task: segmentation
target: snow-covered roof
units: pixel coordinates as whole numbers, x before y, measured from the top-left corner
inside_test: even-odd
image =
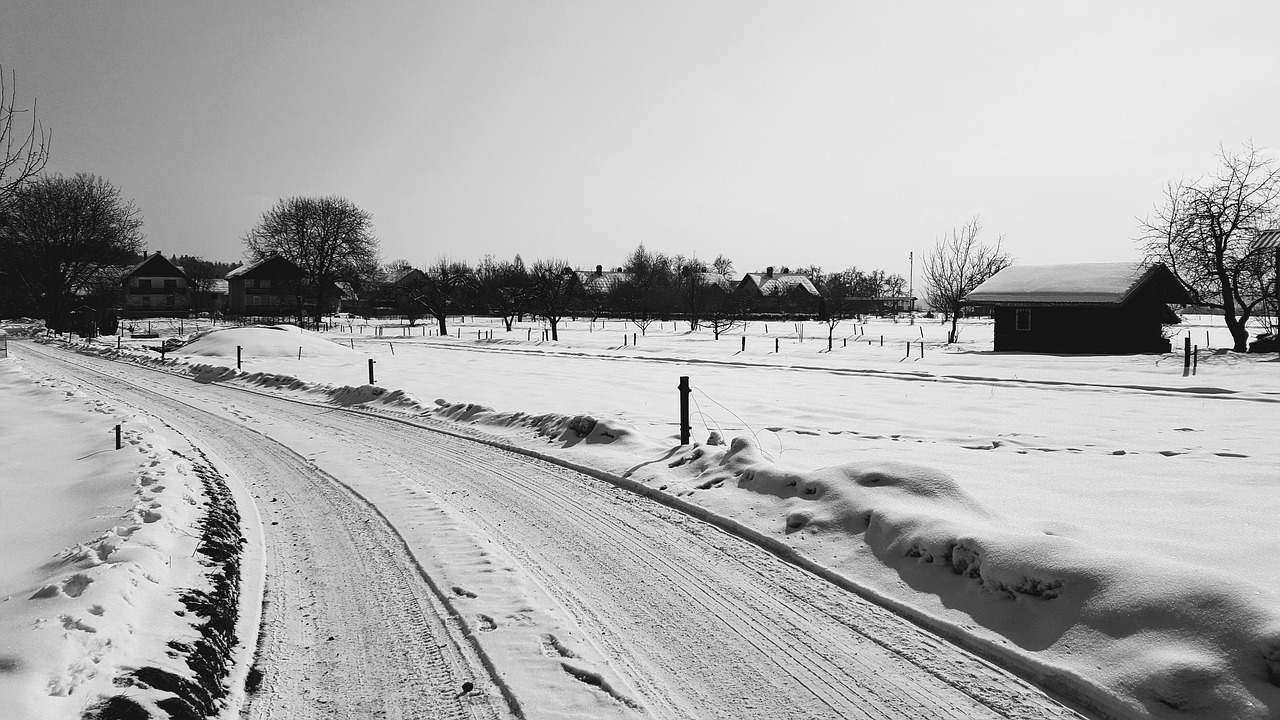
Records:
[[[1186,302],[1185,293],[1162,263],[1148,265],[1142,262],[1096,263],[1012,266],[1000,271],[966,296],[965,303],[979,305],[1016,303],[1021,304],[1089,304],[1120,305],[1139,287],[1150,280],[1160,280],[1168,302]]]
[[[584,290],[595,293],[608,294],[618,287],[631,281],[632,277],[630,272],[602,271],[575,271]]]
[[[758,288],[761,294],[766,296],[789,293],[794,291],[798,288],[813,296],[820,296],[819,292],[807,276],[799,273],[775,273],[771,275],[767,273],[747,273],[742,280],[751,279]]]
[[[129,268],[123,273],[121,277],[130,277],[136,275],[147,277],[187,277],[185,270],[173,264],[158,251]]]

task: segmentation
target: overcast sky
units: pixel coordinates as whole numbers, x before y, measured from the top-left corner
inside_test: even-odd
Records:
[[[635,245],[709,260],[725,253],[741,273],[774,265],[878,268],[907,275],[909,251],[919,257],[946,231],[978,214],[991,241],[999,235],[1020,264],[1135,259],[1136,217],[1147,215],[1167,180],[1210,172],[1218,145],[1280,148],[1280,2],[794,2],[710,1],[186,2],[6,0],[0,10],[0,64],[17,74],[19,105],[38,97],[38,116],[55,133],[50,171],[100,173],[138,203],[151,249],[232,261],[243,257],[243,235],[274,202],[292,195],[343,195],[372,213],[384,257],[424,264],[443,255],[473,261],[484,255],[564,258],[577,267],[617,266]]]

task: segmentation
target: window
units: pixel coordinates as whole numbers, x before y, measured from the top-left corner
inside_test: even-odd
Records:
[[[1030,331],[1031,320],[1030,309],[1015,309],[1015,331]]]
[[[142,289],[151,289],[151,279],[147,278],[142,279],[137,279],[137,288]]]
[[[167,307],[173,307],[175,303],[175,296],[170,294],[165,296],[165,303]]]
[[[164,279],[164,289],[169,290],[177,290],[177,279]]]
[[[151,295],[142,295],[141,298],[143,306],[151,306]]]
[[[271,279],[263,279],[259,281],[259,287],[265,289],[271,288]]]

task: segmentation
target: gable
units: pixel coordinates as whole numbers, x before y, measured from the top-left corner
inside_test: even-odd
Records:
[[[126,279],[130,277],[160,277],[187,278],[186,273],[158,252],[135,265],[124,273],[122,277]]]

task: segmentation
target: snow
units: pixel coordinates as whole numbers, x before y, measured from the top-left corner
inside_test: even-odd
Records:
[[[315,334],[290,327],[216,329],[170,355],[166,366],[203,380],[410,417],[442,419],[487,432],[525,450],[585,468],[712,516],[849,583],[943,633],[1120,717],[1270,718],[1280,711],[1280,596],[1273,581],[1280,569],[1274,415],[1276,358],[1202,351],[1195,376],[1183,377],[1181,356],[1070,357],[992,354],[990,324],[964,324],[959,346],[943,347],[941,326],[889,322],[843,323],[829,353],[823,325],[756,324],[719,340],[665,323],[624,348],[622,336],[637,330],[619,321],[566,323],[558,343],[539,343],[540,325],[524,325],[507,334],[496,321],[471,319],[458,338],[426,336],[420,327]],[[696,446],[676,447],[676,380],[692,376]],[[1190,318],[1179,330],[1207,346],[1230,346],[1219,320]],[[66,516],[93,516],[86,497],[58,508]],[[49,553],[94,533],[79,530],[49,541]],[[376,384],[367,383],[367,358],[376,360]],[[98,352],[114,354],[115,339],[104,339]],[[243,371],[235,371],[235,346],[242,347]],[[5,389],[6,403],[24,395]],[[730,444],[710,444],[713,433]]]
[[[0,437],[4,437],[4,462],[0,466],[0,563],[0,718],[77,718],[100,697],[121,691],[112,682],[131,669],[151,664],[186,676],[187,672],[166,655],[166,643],[195,636],[174,589],[202,587],[202,568],[192,557],[197,537],[192,531],[201,514],[201,490],[187,460],[175,454],[149,418],[121,412],[108,401],[28,374],[13,357],[0,361]],[[165,695],[133,687],[129,695],[145,704]],[[121,424],[123,449],[115,449],[115,425]]]

